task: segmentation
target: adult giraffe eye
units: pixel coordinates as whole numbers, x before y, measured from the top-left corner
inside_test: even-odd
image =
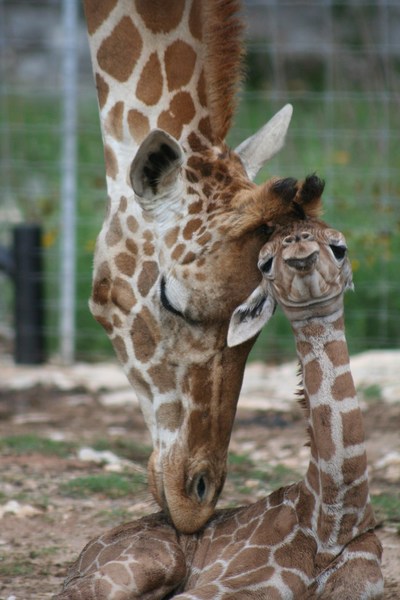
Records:
[[[162,277],[160,285],[160,296],[161,302],[164,308],[170,312],[174,314],[184,318],[184,315],[178,310],[170,303],[166,294],[166,284],[165,279],[166,278]]]
[[[340,261],[344,259],[346,255],[347,251],[347,250],[346,246],[340,245],[330,244],[330,248],[332,251],[336,260]]]

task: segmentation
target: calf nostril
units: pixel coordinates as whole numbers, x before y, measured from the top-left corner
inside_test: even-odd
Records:
[[[300,258],[294,258],[296,257],[285,259],[285,263],[290,267],[294,268],[298,271],[307,271],[314,267],[317,261],[319,255],[319,251],[315,251],[308,256]]]
[[[309,232],[305,231],[301,233],[300,238],[301,241],[312,241],[314,240],[314,236]]]

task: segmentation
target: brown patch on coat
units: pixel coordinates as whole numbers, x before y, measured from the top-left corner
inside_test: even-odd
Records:
[[[117,175],[119,171],[117,159],[113,150],[109,145],[105,144],[104,149],[104,154],[106,173],[110,177],[115,180]]]
[[[325,344],[325,351],[328,357],[332,364],[336,367],[344,365],[348,363],[348,354],[347,345],[345,341],[333,341]]]
[[[114,261],[117,268],[120,272],[128,276],[132,276],[135,271],[136,267],[136,261],[135,257],[130,253],[125,252],[121,252],[115,257]]]
[[[111,286],[111,272],[108,264],[105,260],[96,270],[95,278],[93,283],[92,294],[92,299],[96,304],[105,305],[108,301],[110,296]]]
[[[181,21],[183,14],[185,4],[185,0],[178,0],[174,2],[165,2],[165,0],[153,0],[150,2],[147,0],[136,0],[135,3],[136,9],[138,13],[142,18],[145,24],[146,28],[155,33],[168,33],[177,27]]]
[[[336,377],[335,381],[332,386],[331,391],[333,399],[339,401],[349,397],[355,397],[356,393],[352,376],[350,372],[346,372]]]
[[[97,53],[97,57],[98,63],[101,68],[115,79],[121,82],[127,81],[132,73],[135,66],[141,54],[143,44],[141,35],[129,16],[124,16],[111,33],[101,44]]]
[[[100,110],[101,109],[102,109],[106,103],[108,97],[109,91],[109,87],[107,83],[102,76],[98,73],[96,73],[95,77],[95,81]]]
[[[193,219],[189,221],[186,225],[183,230],[183,235],[184,239],[188,240],[192,238],[194,233],[200,228],[203,222],[201,219],[197,218],[198,219]]]
[[[136,298],[131,286],[129,283],[121,278],[118,277],[114,280],[112,288],[111,299],[116,306],[125,314],[129,314],[131,310],[136,303]]]
[[[178,402],[170,402],[163,404],[161,404],[157,410],[156,415],[157,424],[171,431],[177,430],[180,426],[183,420],[184,416],[184,412],[183,407],[181,402],[177,401]]]
[[[308,363],[304,366],[303,370],[304,380],[304,385],[309,395],[315,395],[319,390],[321,386],[323,378],[322,370],[317,359],[313,359]]]
[[[311,413],[312,423],[315,438],[315,442],[318,449],[318,453],[321,458],[325,460],[329,460],[334,456],[336,448],[332,438],[332,426],[331,428],[332,412],[329,405],[321,405],[323,406],[318,406],[312,409]]]
[[[158,325],[153,316],[147,307],[144,307],[134,320],[131,329],[131,334],[135,356],[141,362],[146,362],[152,358],[159,343],[160,339],[160,334]]]
[[[120,336],[116,336],[116,337],[112,339],[112,343],[118,357],[120,361],[124,364],[126,363],[128,359],[128,355],[124,339]]]
[[[91,36],[102,24],[107,18],[116,5],[119,0],[103,0],[99,3],[98,0],[84,0],[84,7],[87,24],[88,31]]]
[[[132,233],[135,233],[138,229],[139,225],[136,219],[131,215],[130,214],[127,218],[127,225],[129,229]]]
[[[132,137],[139,145],[150,132],[150,125],[149,120],[144,114],[139,111],[135,109],[131,109],[128,113],[127,118],[129,130]]]
[[[123,139],[123,121],[124,103],[121,101],[119,101],[109,110],[104,126],[107,133],[116,139],[120,141]]]
[[[181,40],[177,40],[170,45],[166,50],[164,56],[164,61],[166,73],[168,89],[171,91],[177,90],[185,86],[192,78],[197,57],[195,52],[189,44]]]
[[[364,443],[364,430],[362,417],[360,409],[357,408],[346,413],[341,414],[342,421],[343,439],[343,443],[344,447],[360,444]]]
[[[147,105],[152,106],[158,103],[162,95],[163,83],[163,78],[160,61],[156,52],[153,52],[150,56],[146,64],[143,69],[138,82],[136,90],[136,97]]]
[[[185,125],[191,122],[195,115],[195,107],[193,101],[189,92],[183,91],[179,92],[173,97],[167,110],[163,111],[158,117],[157,126],[169,133],[177,139],[180,139],[184,125]]]
[[[138,281],[138,290],[142,297],[146,296],[157,280],[159,273],[159,271],[157,263],[153,261],[145,261],[143,264],[142,270],[139,276]]]
[[[189,28],[192,36],[200,41],[202,40],[202,0],[193,0],[189,16]]]
[[[105,240],[107,245],[111,247],[117,244],[122,238],[123,233],[120,221],[119,214],[115,213],[113,216],[106,234]]]
[[[165,393],[166,392],[174,389],[176,385],[176,374],[174,368],[173,370],[165,358],[162,362],[155,365],[149,368],[148,372],[153,382],[161,393]]]

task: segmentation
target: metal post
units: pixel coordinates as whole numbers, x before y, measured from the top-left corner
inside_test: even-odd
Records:
[[[29,224],[22,224],[15,227],[13,231],[13,275],[15,287],[15,344],[14,355],[16,363],[23,364],[36,364],[41,363],[45,360],[44,341],[44,328],[43,278],[41,236],[41,229],[39,225]]]
[[[76,34],[78,23],[77,0],[63,0],[63,33],[64,37],[62,69],[63,85],[63,111],[61,180],[61,259],[60,302],[60,352],[62,361],[66,364],[70,364],[74,361],[75,349],[75,302],[76,280],[76,163],[77,113],[77,43]]]

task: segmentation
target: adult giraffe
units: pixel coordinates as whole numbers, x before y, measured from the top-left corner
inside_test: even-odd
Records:
[[[227,450],[246,358],[252,342],[228,349],[226,335],[231,312],[258,283],[257,254],[267,238],[269,220],[292,209],[277,200],[281,182],[268,182],[258,187],[251,181],[263,163],[281,148],[291,116],[291,106],[284,107],[263,129],[231,152],[224,141],[231,122],[240,71],[241,43],[237,0],[103,0],[84,0],[93,67],[98,95],[109,198],[108,211],[96,245],[90,309],[108,335],[138,396],[154,447],[148,467],[150,489],[160,506],[169,514],[175,526],[184,533],[198,530],[211,516],[225,480]],[[292,180],[283,183],[289,198],[296,192]]]
[[[383,581],[380,565],[382,547],[374,531],[375,522],[368,492],[368,478],[362,418],[351,374],[344,330],[343,299],[345,290],[352,286],[351,269],[344,236],[316,219],[307,219],[301,207],[312,201],[316,210],[323,185],[315,178],[308,178],[297,194],[297,219],[279,225],[261,251],[259,265],[263,278],[262,282],[245,302],[235,310],[229,331],[229,343],[241,343],[266,323],[279,303],[290,321],[296,341],[304,388],[303,404],[307,421],[310,443],[310,461],[304,479],[275,491],[266,498],[248,506],[218,511],[200,532],[190,535],[180,535],[162,514],[151,515],[135,522],[122,525],[97,537],[89,543],[71,569],[58,600],[104,600],[165,599],[175,597],[180,600],[317,600],[369,600],[382,598]]]

